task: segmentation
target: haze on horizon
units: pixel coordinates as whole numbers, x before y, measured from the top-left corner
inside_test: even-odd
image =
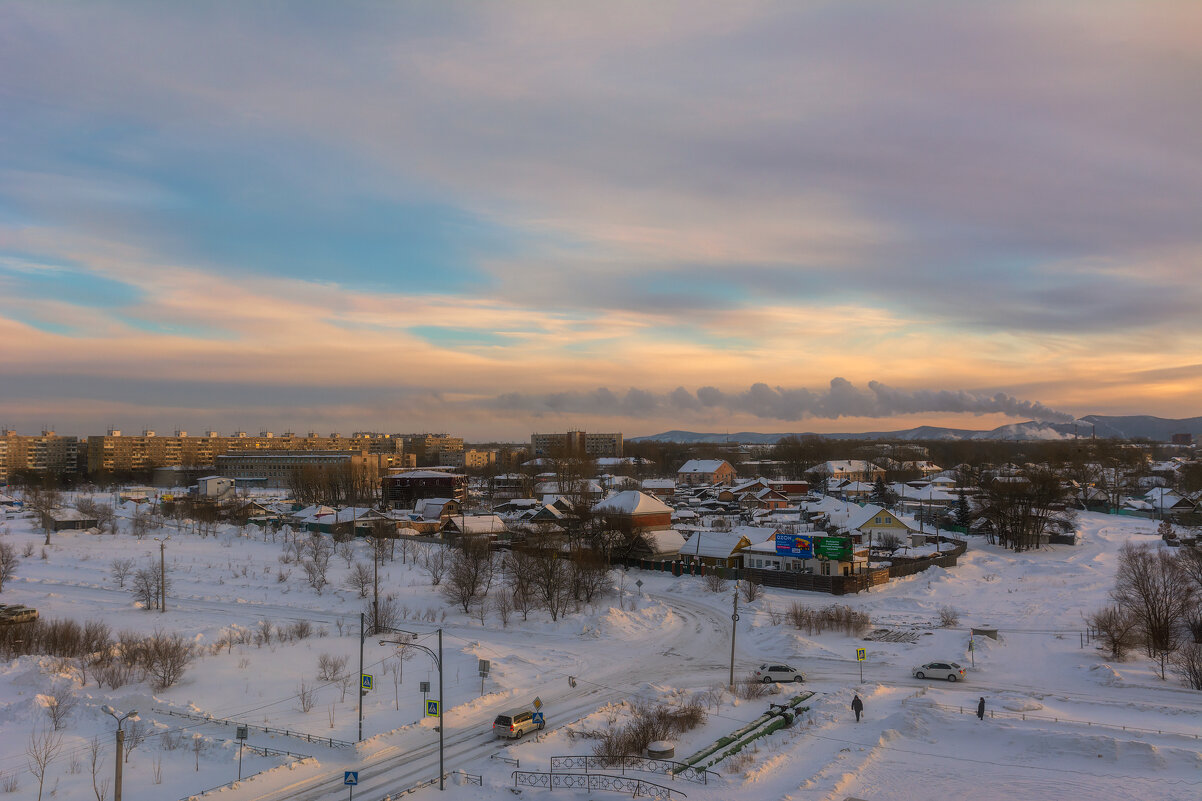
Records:
[[[888,3],[874,2],[515,4],[434,3],[210,4],[4,2],[0,12],[0,425],[84,434],[105,429],[446,430],[474,439],[524,439],[532,430],[621,430],[630,437],[665,430],[856,431],[929,424],[971,428],[1097,413],[1197,416],[1202,377],[1202,4],[1191,2]]]

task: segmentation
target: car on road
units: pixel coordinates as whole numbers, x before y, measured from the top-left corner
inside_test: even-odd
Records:
[[[956,662],[931,662],[916,667],[913,671],[914,677],[921,679],[929,678],[938,679],[954,682],[966,679],[966,670]]]
[[[801,671],[782,663],[765,663],[755,670],[753,676],[759,681],[764,683],[783,682],[802,682],[806,679]]]
[[[541,716],[535,717],[535,711],[528,707],[518,707],[499,714],[495,719],[492,727],[494,735],[501,737],[515,739],[521,738],[528,732],[543,729],[545,724],[541,721]],[[540,720],[536,723],[536,719]]]

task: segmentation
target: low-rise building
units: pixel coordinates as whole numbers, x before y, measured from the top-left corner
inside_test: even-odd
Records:
[[[736,477],[736,472],[729,462],[719,459],[695,459],[685,462],[677,471],[676,483],[690,486],[724,484],[732,484]]]

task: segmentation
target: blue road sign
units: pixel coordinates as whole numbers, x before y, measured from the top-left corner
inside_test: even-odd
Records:
[[[532,716],[532,722],[537,725],[543,725],[545,721],[544,718],[544,713],[540,712],[535,712]]]
[[[369,674],[361,674],[361,689],[369,691],[373,689],[373,676]]]
[[[358,771],[344,771],[344,785],[355,786],[359,783],[358,776]]]
[[[426,700],[426,716],[436,717],[439,716],[439,701],[435,700]]]

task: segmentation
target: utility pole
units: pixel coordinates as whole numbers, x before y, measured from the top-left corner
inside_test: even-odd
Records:
[[[159,542],[160,546],[160,607],[161,613],[165,613],[166,609],[166,590],[167,580],[165,570],[165,542],[170,539],[170,535],[161,539],[157,537],[153,539]]]
[[[736,630],[737,623],[739,619],[738,608],[738,582],[737,579],[734,586],[732,619],[731,648],[729,683],[732,692],[734,688],[734,668],[735,652]]]
[[[379,640],[380,645],[389,644],[396,646],[417,648],[425,652],[434,659],[439,676],[438,716],[439,720],[439,785],[440,791],[445,791],[445,727],[444,722],[445,700],[444,694],[442,628],[437,629],[438,643],[437,652],[426,646],[416,643],[418,633],[397,629],[388,628],[388,630],[404,635],[408,639],[402,640]]]
[[[362,741],[363,737],[363,697],[365,692],[363,688],[363,664],[365,635],[364,624],[364,615],[361,611],[360,616],[360,639],[359,662],[358,714],[358,741]]]
[[[117,721],[115,765],[114,790],[114,801],[121,801],[122,795],[122,779],[124,732],[121,725],[126,719],[137,716],[136,710],[132,710],[124,715],[119,716],[114,708],[106,705],[102,708]]]

